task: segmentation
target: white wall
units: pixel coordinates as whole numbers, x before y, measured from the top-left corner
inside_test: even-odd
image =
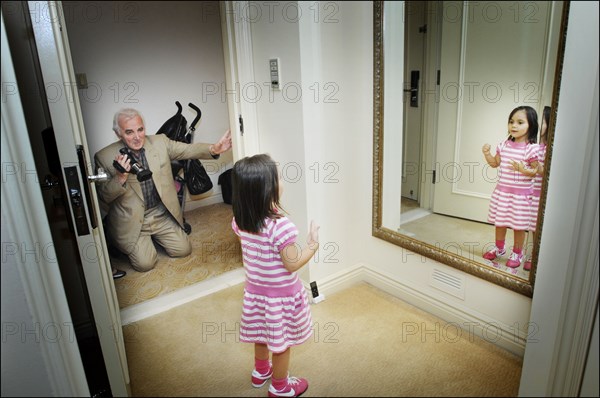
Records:
[[[588,355],[586,350],[594,317],[598,310],[598,242],[599,118],[599,64],[598,49],[599,43],[598,2],[575,2],[570,5],[564,60],[548,190],[538,268],[530,319],[539,330],[539,341],[527,345],[525,353],[522,380],[535,382],[522,382],[519,393],[524,396],[571,396],[579,390],[579,372],[583,367]],[[589,366],[595,356],[597,370],[598,347],[597,332],[594,343],[597,351],[589,354]],[[595,396],[598,396],[597,371]]]
[[[440,303],[445,303],[459,311],[506,325],[527,325],[531,299],[423,257],[371,236],[372,222],[372,160],[373,138],[372,76],[373,72],[372,2],[327,2],[322,4],[318,19],[313,3],[301,3],[303,17],[299,19],[302,87],[319,87],[321,96],[317,102],[313,97],[303,97],[304,147],[306,174],[306,223],[314,217],[322,226],[320,232],[321,247],[319,261],[310,264],[310,280],[323,281],[358,264],[368,264],[381,273],[415,291]],[[437,268],[465,277],[466,293],[464,301],[429,286],[430,274]],[[271,52],[275,54],[296,45],[296,38],[279,34],[269,42]],[[278,115],[279,125],[271,124],[272,134],[291,126],[286,120],[296,120],[295,109],[288,109],[287,113]],[[268,112],[276,112],[274,108],[259,109],[259,117],[269,116]],[[314,178],[315,173],[307,168],[313,165],[319,165],[319,178]],[[299,156],[298,148],[290,148],[288,157]],[[293,214],[295,221],[300,222],[301,214]],[[255,34],[253,40],[255,47],[259,39]],[[332,94],[326,102],[325,94]],[[326,170],[325,165],[335,166]],[[253,26],[254,33],[260,28]]]
[[[228,97],[224,90],[225,72],[218,2],[196,2],[182,1],[160,2],[127,1],[119,2],[65,1],[63,5],[75,73],[86,73],[89,89],[79,89],[79,97],[91,156],[100,149],[116,140],[112,127],[113,114],[122,107],[138,108],[144,115],[148,134],[152,134],[177,111],[175,100],[180,102],[189,127],[196,114],[188,105],[190,101],[201,109],[202,117],[196,127],[194,142],[216,142],[229,126],[227,103]],[[214,189],[201,197],[215,196],[220,199],[220,187],[217,183],[219,175],[232,165],[232,155],[230,151],[219,159],[202,161],[213,181]]]
[[[307,164],[305,160],[303,106],[306,94],[302,85],[299,44],[299,35],[298,24],[302,17],[298,17],[298,7],[296,2],[279,2],[273,5],[272,12],[263,4],[257,3],[256,9],[254,5],[236,10],[242,18],[246,18],[250,21],[253,48],[252,54],[254,62],[255,81],[241,90],[243,100],[253,102],[256,97],[256,103],[258,119],[258,130],[261,153],[268,153],[278,164],[280,172],[280,182],[283,188],[281,204],[300,231],[300,242],[304,243],[308,227],[307,219],[313,215],[307,213]],[[280,58],[280,90],[270,89],[270,75],[269,62],[270,58]],[[308,277],[308,269],[302,269],[299,274],[305,281]]]

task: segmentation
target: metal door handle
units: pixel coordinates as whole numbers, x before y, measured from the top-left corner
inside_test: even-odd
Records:
[[[108,180],[108,175],[103,168],[98,168],[97,172],[99,173],[96,175],[91,175],[87,176],[88,180],[91,182],[103,182]]]

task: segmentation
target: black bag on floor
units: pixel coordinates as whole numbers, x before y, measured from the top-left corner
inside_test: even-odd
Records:
[[[221,187],[223,199],[224,203],[228,204],[232,204],[232,184],[231,175],[232,169],[228,169],[219,176],[218,183]]]

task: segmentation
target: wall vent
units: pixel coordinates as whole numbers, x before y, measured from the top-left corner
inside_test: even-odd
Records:
[[[465,296],[464,282],[464,278],[462,276],[448,273],[444,271],[438,269],[434,269],[431,275],[430,285],[438,289],[461,299],[464,300]]]

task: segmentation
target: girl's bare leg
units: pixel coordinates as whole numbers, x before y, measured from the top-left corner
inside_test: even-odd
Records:
[[[255,343],[255,358],[259,360],[268,360],[269,358],[269,351],[266,344]]]
[[[496,241],[504,241],[506,237],[507,232],[507,228],[505,227],[496,227],[495,230],[495,237]]]
[[[294,377],[292,378],[288,378],[289,375],[290,347],[287,350],[279,354],[275,353],[272,354],[273,372],[269,393],[270,396],[298,396],[305,392],[308,387],[308,383],[306,379]]]
[[[258,388],[263,386],[268,380],[272,376],[272,372],[271,365],[269,358],[269,351],[267,345],[259,343],[255,343],[254,347],[255,349],[254,370],[252,371],[252,375],[251,379],[253,387]]]
[[[290,358],[290,353],[291,351],[289,347],[287,350],[282,353],[273,353],[272,357],[273,373],[273,379],[283,379],[288,377],[289,364]]]
[[[518,230],[520,231],[515,230],[514,233],[514,244],[513,251],[522,252],[522,249],[524,245],[526,235],[526,231],[524,230]]]

